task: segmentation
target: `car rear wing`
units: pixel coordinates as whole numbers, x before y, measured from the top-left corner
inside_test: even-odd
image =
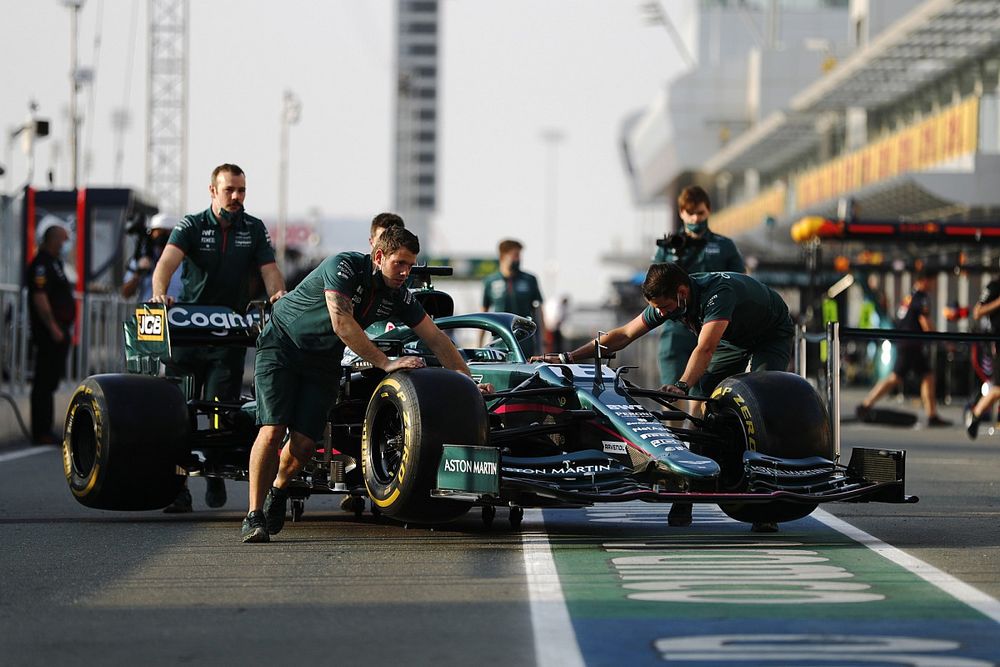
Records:
[[[226,345],[231,346],[254,346],[267,312],[267,305],[254,301],[244,316],[229,307],[179,303],[168,308],[162,304],[148,303],[137,304],[130,317],[123,323],[127,368],[129,372],[151,374],[158,372],[160,362],[169,360],[173,347],[194,347]]]

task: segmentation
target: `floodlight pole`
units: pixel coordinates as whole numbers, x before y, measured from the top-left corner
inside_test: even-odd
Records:
[[[70,9],[70,81],[71,85],[69,105],[69,134],[71,169],[71,189],[76,190],[78,183],[78,125],[77,96],[80,88],[78,72],[78,22],[79,12],[85,0],[62,0],[63,4]]]
[[[276,252],[278,264],[284,271],[284,265],[286,250],[287,205],[288,171],[289,137],[289,127],[298,122],[301,114],[301,102],[293,92],[286,89],[284,92],[281,122],[279,175],[279,199],[277,227]]]

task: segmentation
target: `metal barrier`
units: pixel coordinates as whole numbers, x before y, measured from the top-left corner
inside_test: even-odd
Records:
[[[28,353],[27,324],[28,319],[26,290],[16,285],[0,284],[0,388],[5,393],[11,394],[19,392],[27,383],[27,373],[26,369]]]
[[[67,360],[66,380],[75,384],[91,374],[125,371],[124,339],[122,333],[122,323],[134,305],[134,301],[124,299],[116,294],[91,294],[76,298],[80,315],[77,343],[71,350]],[[19,286],[0,284],[0,390],[11,395],[24,393],[30,385],[32,374],[29,358],[30,345],[29,302],[27,291]]]
[[[795,372],[804,378],[807,378],[806,349],[807,343],[825,341],[827,345],[826,369],[826,388],[827,404],[830,415],[835,448],[835,455],[839,459],[841,448],[840,426],[841,410],[840,376],[841,372],[841,340],[848,339],[934,341],[958,342],[962,343],[989,342],[1000,343],[1000,334],[986,333],[920,332],[885,329],[842,328],[839,322],[830,322],[827,328],[826,334],[808,334],[802,326],[796,326],[794,345]]]

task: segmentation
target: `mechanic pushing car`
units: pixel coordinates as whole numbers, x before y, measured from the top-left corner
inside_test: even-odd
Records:
[[[217,167],[212,171],[210,187],[211,205],[204,211],[186,216],[172,231],[153,273],[151,301],[171,306],[176,300],[167,293],[172,276],[183,263],[182,287],[178,302],[226,306],[242,313],[250,300],[250,278],[258,269],[272,303],[286,293],[284,279],[276,263],[274,250],[262,221],[245,213],[246,175],[239,166],[227,163]],[[235,400],[239,398],[246,352],[243,346],[178,348],[170,359],[174,374],[193,374],[195,381],[195,396],[211,400]],[[222,507],[226,501],[225,485],[221,478],[207,477],[206,504],[210,507]],[[190,493],[185,485],[174,502],[163,511],[170,513],[190,512],[192,508]]]
[[[712,232],[709,228],[709,217],[711,213],[711,203],[708,193],[697,185],[685,187],[677,198],[677,210],[683,224],[682,230],[657,241],[657,250],[653,259],[654,263],[675,262],[688,273],[722,271],[745,273],[744,261],[733,241],[727,237]],[[680,377],[697,343],[697,335],[680,320],[666,320],[661,327],[658,360],[661,383],[665,385]],[[691,524],[691,506],[672,506],[668,519],[669,524],[675,526],[686,526]]]
[[[364,329],[376,321],[397,319],[410,327],[427,345],[446,368],[471,376],[469,369],[451,340],[439,329],[404,285],[420,250],[418,238],[402,226],[391,226],[383,231],[370,256],[350,251],[327,258],[286,296],[276,303],[271,317],[258,338],[255,371],[258,433],[250,455],[249,511],[241,526],[241,541],[253,543],[266,542],[283,528],[287,508],[289,480],[310,460],[323,433],[327,414],[339,390],[342,357],[346,347],[384,372],[424,367],[423,359],[409,355],[391,360],[366,336]],[[479,385],[484,394],[492,392],[492,385]],[[287,431],[288,446],[280,448]]]
[[[786,370],[790,360],[794,327],[786,304],[778,293],[752,277],[737,273],[719,272],[688,274],[677,263],[651,264],[642,286],[642,292],[649,305],[641,314],[631,321],[604,334],[599,341],[610,353],[621,349],[666,321],[679,321],[697,336],[697,343],[682,373],[662,387],[662,391],[683,396],[696,387],[696,395],[708,396],[724,378],[746,371],[748,363],[751,371]],[[594,341],[567,353],[544,355],[531,360],[572,362],[594,356]],[[670,525],[678,526],[691,525],[691,504],[675,503],[672,507]],[[777,529],[775,524],[753,524],[756,532],[772,532]]]

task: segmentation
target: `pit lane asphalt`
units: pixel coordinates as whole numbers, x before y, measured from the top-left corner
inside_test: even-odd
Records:
[[[246,484],[228,483],[230,502],[222,510],[205,510],[202,480],[191,480],[197,512],[187,515],[100,512],[77,505],[66,488],[57,448],[0,463],[0,654],[3,664],[251,664],[321,660],[328,664],[422,664],[533,665],[534,649],[521,534],[509,530],[501,510],[492,532],[481,527],[477,510],[445,530],[405,529],[397,524],[356,521],[337,507],[337,497],[310,498],[303,523],[291,524],[270,545],[241,545],[236,535],[245,504]],[[997,598],[1000,585],[1000,434],[970,442],[958,426],[945,429],[896,429],[846,423],[843,432],[845,457],[853,444],[907,449],[908,492],[922,498],[916,505],[828,504],[825,510]],[[551,530],[585,530],[586,518],[582,509],[546,513],[546,527]],[[959,418],[954,409],[943,411],[946,417]]]

